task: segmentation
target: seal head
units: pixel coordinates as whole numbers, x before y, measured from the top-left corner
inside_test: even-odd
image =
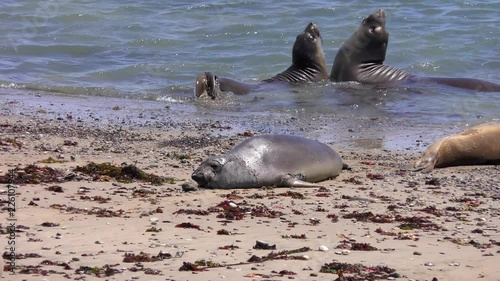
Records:
[[[361,24],[354,34],[353,34],[343,43],[336,56],[332,68],[330,79],[335,82],[349,81],[368,82],[372,82],[373,78],[365,78],[361,77],[364,68],[375,65],[383,65],[386,56],[386,52],[388,44],[389,36],[385,26],[386,22],[386,16],[384,10],[380,10],[376,11],[363,20]]]
[[[322,47],[322,38],[318,27],[314,22],[310,22],[304,30],[304,32],[298,35],[294,44],[292,52],[292,63],[300,68],[314,67],[320,70],[326,67],[326,61]]]
[[[233,156],[216,156],[210,157],[206,160],[193,172],[192,177],[193,180],[198,183],[199,187],[215,189],[220,188],[238,188],[245,187],[245,183],[257,181],[255,174],[245,166],[245,162]]]

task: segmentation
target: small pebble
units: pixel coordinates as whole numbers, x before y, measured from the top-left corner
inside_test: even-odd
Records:
[[[342,255],[348,255],[352,252],[350,250],[342,250]]]
[[[422,253],[417,251],[415,251],[414,250],[413,255],[420,255],[418,256],[422,255]]]
[[[181,187],[184,193],[185,192],[190,192],[197,191],[198,189],[198,187],[192,183],[190,182],[186,182],[181,185]]]
[[[94,242],[96,243],[94,244],[102,244],[104,243],[98,240]]]
[[[179,251],[181,252],[176,252],[175,256],[173,257],[178,258],[179,258],[183,256],[184,252],[185,251]]]
[[[323,245],[319,246],[319,251],[321,251],[325,252],[329,250],[327,246]]]
[[[452,262],[454,263],[450,263],[449,266],[460,266],[460,263]]]
[[[428,262],[423,265],[427,266],[434,266],[434,264],[430,262]]]

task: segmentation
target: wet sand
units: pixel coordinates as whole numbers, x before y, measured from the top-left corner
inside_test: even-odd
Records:
[[[52,96],[10,97],[0,94],[0,170],[2,195],[1,230],[4,237],[4,258],[9,258],[8,199],[13,197],[16,203],[15,274],[3,272],[3,280],[222,280],[334,280],[340,276],[356,276],[363,280],[393,279],[400,280],[499,280],[500,220],[499,166],[475,166],[438,169],[429,174],[403,171],[401,167],[418,156],[427,145],[440,136],[461,131],[463,125],[413,124],[380,118],[329,118],[288,114],[238,116],[214,114],[200,108],[166,108],[163,103],[102,98],[101,108],[85,99]],[[182,185],[190,182],[190,174],[207,156],[222,153],[249,136],[261,133],[290,133],[318,139],[333,145],[350,167],[337,178],[323,182],[324,188],[270,188],[239,190],[204,190],[184,191]],[[113,164],[118,167],[137,167],[146,173],[161,177],[163,183],[149,179],[118,179],[113,176],[77,171],[92,162]],[[263,240],[275,249],[254,249],[257,240]],[[8,196],[8,188],[15,189],[15,196]]]

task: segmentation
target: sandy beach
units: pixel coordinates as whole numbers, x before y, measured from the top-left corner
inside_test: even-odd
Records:
[[[159,103],[149,110],[139,110],[140,104],[113,101],[102,103],[102,108],[85,107],[85,100],[42,97],[12,98],[1,96],[0,138],[1,226],[4,265],[3,280],[348,280],[500,280],[500,166],[473,166],[438,169],[429,174],[405,171],[400,167],[419,156],[423,149],[438,136],[461,131],[462,127],[430,125],[407,128],[402,123],[371,119],[341,120],[330,126],[331,138],[325,140],[326,121],[313,122],[296,117],[290,121],[266,119],[266,130],[254,125],[264,122],[265,116],[244,124],[230,117],[218,120],[213,116],[189,112],[170,111]],[[262,133],[294,133],[315,139],[319,131],[323,133],[319,139],[333,145],[350,167],[334,179],[322,182],[324,188],[271,188],[236,190],[197,190],[190,178],[193,171],[207,156],[226,152],[245,138]],[[9,210],[9,202],[15,202],[15,211]],[[10,226],[13,222],[16,227],[14,235]],[[8,265],[11,258],[15,267]],[[257,249],[263,245],[270,249]]]

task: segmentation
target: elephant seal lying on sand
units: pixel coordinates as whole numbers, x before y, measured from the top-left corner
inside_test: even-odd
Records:
[[[430,146],[424,153],[422,157],[410,164],[409,169],[418,170],[425,172],[429,172],[436,168],[452,166],[480,164],[486,164],[491,163],[496,164],[500,164],[500,124],[496,123],[486,123],[469,128],[459,134],[446,137],[439,140]]]
[[[329,146],[314,140],[296,136],[282,135],[263,135],[247,139],[237,145],[225,155],[211,157],[204,161],[192,174],[192,179],[196,181],[200,187],[209,188],[231,189],[236,188],[252,188],[266,186],[291,187],[317,187],[321,186],[313,183],[338,176],[343,167],[341,156]]]
[[[264,84],[277,82],[294,83],[316,82],[328,79],[328,71],[325,56],[322,47],[322,40],[319,29],[316,24],[311,22],[307,26],[304,31],[296,37],[292,52],[292,65],[287,69],[271,78],[263,80],[261,83],[246,83],[235,80],[229,78],[219,77],[210,72],[205,72],[198,75],[196,80],[195,91],[197,98],[205,93],[213,99],[222,91],[229,91],[239,95],[246,94]]]
[[[345,41],[340,48],[334,60],[330,76],[330,80],[334,82],[353,81],[365,84],[392,84],[404,81],[412,82],[437,83],[455,87],[479,91],[492,92],[500,92],[500,85],[498,84],[478,79],[466,78],[428,77],[414,75],[403,70],[383,64],[385,60],[389,37],[389,34],[386,29],[386,19],[384,10],[378,10],[363,20],[358,30]]]

